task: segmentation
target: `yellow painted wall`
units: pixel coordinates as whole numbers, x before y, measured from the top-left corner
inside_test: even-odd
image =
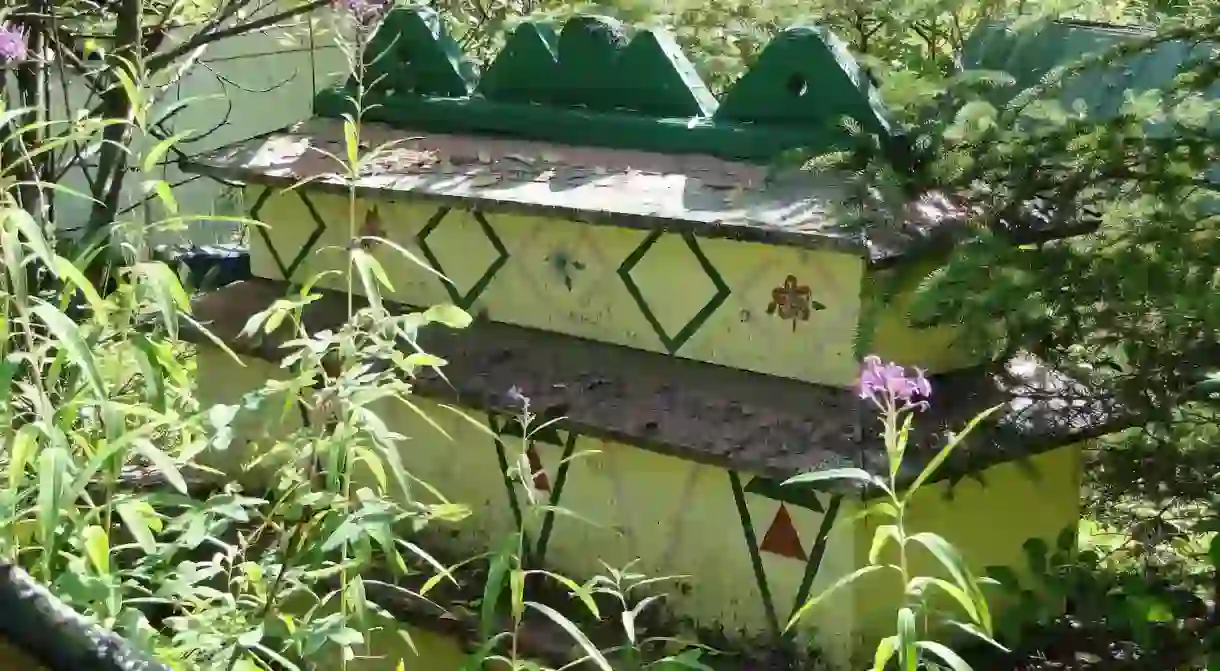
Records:
[[[634,568],[648,575],[688,576],[668,588],[670,609],[704,626],[723,626],[726,632],[764,641],[769,628],[727,471],[615,443],[579,435],[559,505],[594,523],[557,516],[546,563],[579,580],[604,571],[600,560],[618,568],[637,560]],[[954,501],[944,500],[945,484],[933,485],[919,495],[911,520],[912,528],[943,533],[980,567],[995,564],[1019,564],[1022,542],[1031,537],[1054,538],[1063,527],[1078,520],[1080,468],[1079,449],[1066,448],[1035,458],[1034,465],[1043,476],[1035,481],[1011,464],[987,470],[985,487],[970,479],[954,487]],[[475,514],[460,523],[453,547],[468,553],[483,551],[516,528],[492,439],[486,414],[467,410],[465,418],[422,399],[416,401],[445,434],[409,412],[389,406],[374,408],[393,430],[409,437],[400,454],[406,467],[452,501],[469,505]],[[851,655],[885,633],[896,601],[892,586],[873,581],[827,602],[802,623],[803,632],[817,630],[816,641],[830,659],[845,664]],[[247,359],[245,369],[237,369],[223,353],[204,347],[199,353],[199,367],[212,373],[201,377],[201,398],[206,402],[232,401],[277,373],[271,364]],[[843,506],[811,593],[815,594],[860,565],[867,557],[873,527],[850,520],[856,505]],[[806,564],[798,560],[761,551],[760,556],[781,624],[791,613]],[[748,492],[746,502],[754,532],[760,543],[779,514],[780,503]],[[806,553],[811,549],[822,514],[785,504]],[[537,441],[533,445],[552,490],[556,486],[562,447]],[[517,463],[523,447],[519,438],[504,437],[509,463]],[[260,437],[275,427],[249,419],[245,427]],[[527,526],[537,534],[537,518]],[[542,501],[550,494],[536,491]]]
[[[396,631],[388,627],[380,627],[365,634],[365,645],[355,647],[356,657],[348,662],[346,669],[350,671],[395,671],[400,661],[405,671],[458,671],[468,655],[457,641],[442,634],[412,626],[400,625]],[[340,669],[338,656],[329,667],[323,664],[320,668]]]
[[[582,579],[605,571],[600,561],[620,569],[634,561],[632,569],[653,576],[687,576],[666,586],[671,611],[694,619],[698,624],[755,637],[766,635],[767,623],[727,471],[615,443],[579,436],[564,488],[558,504],[594,524],[557,515],[546,560],[565,574]],[[422,399],[414,399],[448,437],[409,412],[389,407],[374,408],[393,430],[409,437],[400,454],[411,474],[437,488],[448,500],[470,506],[475,513],[459,524],[454,548],[467,553],[481,552],[516,528],[491,435],[470,423],[469,418],[487,426],[487,415],[466,410],[466,419]],[[238,372],[223,353],[203,347],[197,354],[200,368],[214,372],[201,396],[207,403],[237,398],[251,389],[259,376],[274,376],[272,364],[246,359],[246,368]],[[780,620],[786,620],[795,604],[795,595],[805,571],[804,562],[763,552],[761,556]],[[849,651],[851,618],[843,615],[852,606],[848,599],[834,612],[817,613],[806,625],[820,629],[817,642],[834,658],[845,659]],[[835,529],[814,588],[819,590],[853,568],[852,540],[847,528]],[[780,503],[747,492],[746,502],[760,542],[779,511]],[[812,511],[786,506],[807,553],[811,548],[823,516]],[[534,448],[553,488],[556,483],[562,448],[535,441]],[[510,462],[515,464],[522,449],[520,438],[504,437]],[[265,421],[247,420],[246,427],[258,427],[259,436],[274,426]],[[526,524],[536,534],[541,516]],[[426,499],[430,496],[421,489],[413,494]],[[277,418],[278,412],[268,411],[263,418]]]
[[[975,479],[964,479],[951,488],[944,481],[920,490],[912,503],[907,524],[909,532],[931,532],[941,535],[957,547],[976,575],[982,575],[988,566],[1006,566],[1022,574],[1026,568],[1022,545],[1027,539],[1040,538],[1052,546],[1065,527],[1078,525],[1080,512],[1082,469],[1082,448],[1078,445],[1063,447],[1031,458],[1028,470],[1007,462],[984,471],[982,483]],[[854,610],[858,637],[865,653],[881,638],[893,634],[895,613],[900,604],[901,586],[893,573],[871,575],[862,579],[855,590]],[[878,521],[871,519],[857,525],[854,533],[857,557],[867,558]],[[920,550],[911,555],[913,575],[924,575],[936,565],[933,559]]]
[[[986,353],[973,350],[963,336],[963,327],[959,325],[939,325],[932,327],[917,327],[912,325],[911,306],[918,284],[936,267],[937,259],[930,259],[911,268],[896,268],[870,271],[865,277],[861,303],[862,318],[858,350],[861,355],[876,354],[885,360],[919,368],[932,373],[962,369],[980,363],[987,358]]]
[[[718,239],[700,239],[695,243],[726,287],[729,295],[689,338],[672,349],[677,356],[789,378],[842,386],[851,385],[857,372],[854,348],[858,323],[862,260],[852,255]],[[621,264],[649,237],[649,231],[583,224],[561,219],[490,213],[484,216],[508,255],[486,287],[466,309],[495,320],[658,352],[670,351],[617,272]],[[664,234],[656,241],[629,274],[663,332],[675,339],[718,289],[682,235]],[[419,263],[388,247],[373,250],[393,284],[393,299],[418,306],[455,301],[438,275],[421,267],[427,257],[415,238],[437,212],[437,204],[378,201],[375,230],[407,250]],[[426,244],[463,300],[501,255],[471,212],[454,209],[426,236]],[[344,196],[310,193],[306,196],[327,227],[314,249],[292,275],[299,281],[325,270],[344,268],[344,247],[351,238],[347,200]],[[271,195],[256,212],[285,267],[309,241],[315,219],[297,193]],[[807,320],[786,320],[771,306],[774,291],[783,288],[789,275],[795,287],[806,287],[808,299],[825,307],[810,311]],[[251,235],[251,263],[254,276],[281,279],[282,272],[260,234]],[[347,281],[335,276],[320,286],[344,290]],[[361,202],[357,232],[364,230],[369,204]],[[261,190],[251,189],[246,202],[257,203]]]

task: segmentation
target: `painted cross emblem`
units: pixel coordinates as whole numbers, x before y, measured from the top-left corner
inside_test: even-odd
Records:
[[[378,243],[370,238],[385,238],[385,231],[379,213],[375,206],[368,211],[355,243],[359,247],[367,252],[372,250]]]
[[[782,319],[792,321],[792,327],[795,333],[797,321],[808,321],[813,310],[820,310],[825,309],[824,305],[812,299],[810,286],[806,285],[799,285],[794,275],[788,275],[782,286],[775,288],[772,292],[772,298],[766,310],[767,314],[776,314]]]
[[[551,268],[562,280],[567,290],[572,292],[574,281],[574,271],[583,271],[586,267],[584,263],[574,258],[566,251],[562,250],[558,250],[545,258]]]

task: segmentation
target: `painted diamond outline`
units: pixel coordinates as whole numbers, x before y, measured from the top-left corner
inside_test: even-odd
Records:
[[[291,281],[292,276],[304,261],[314,246],[325,232],[326,224],[313,204],[305,194],[298,190],[294,193],[305,206],[315,224],[314,229],[298,251],[291,263],[286,266],[271,239],[268,232],[269,226],[263,225],[255,227],[271,255],[284,280]],[[250,218],[256,221],[261,221],[257,215],[270,199],[272,195],[283,194],[268,186],[259,196],[250,210]]]
[[[686,232],[679,234],[707,276],[716,288],[715,292],[695,315],[673,337],[668,334],[650,308],[640,289],[631,276],[631,272],[640,262],[651,248],[666,232],[653,230],[628,257],[622,262],[617,271],[628,291],[655,333],[670,354],[675,354],[729,297],[732,292],[719,273],[703,253],[699,246],[696,238],[692,233]]]
[[[468,310],[485,290],[502,267],[508,262],[510,255],[507,249],[483,214],[477,210],[471,212],[483,233],[497,253],[497,257],[488,267],[478,281],[464,294],[448,279],[441,263],[427,243],[427,237],[436,230],[451,211],[452,207],[440,207],[429,219],[425,225],[415,236],[416,242],[422,252],[435,271],[442,275],[442,284],[453,302],[464,310]]]

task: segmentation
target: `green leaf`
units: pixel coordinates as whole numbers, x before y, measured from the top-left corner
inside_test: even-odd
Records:
[[[359,247],[354,247],[352,251],[352,261],[355,266],[367,299],[378,312],[384,311],[381,288],[383,286],[392,291],[392,287],[382,267],[373,256]]]
[[[904,671],[917,671],[918,664],[916,619],[914,611],[907,606],[899,610],[897,617],[897,648],[900,668]]]
[[[116,511],[123,522],[133,536],[136,542],[147,555],[154,555],[157,551],[157,545],[152,532],[152,520],[156,520],[155,513],[150,505],[142,501],[126,501],[116,506]]]
[[[264,635],[264,628],[260,625],[253,629],[249,630],[242,634],[237,639],[238,645],[247,648],[251,648],[259,644],[262,640]]]
[[[889,524],[878,526],[875,532],[869,552],[869,564],[877,564],[881,553],[888,541],[893,540],[896,544],[901,542],[898,526]]]
[[[810,610],[831,594],[849,585],[859,578],[883,569],[892,567],[881,565],[869,565],[861,568],[841,578],[819,594],[809,599],[794,613],[785,627],[785,631],[790,629]]]
[[[131,338],[131,342],[135,347],[132,355],[140,371],[144,389],[144,399],[152,408],[163,412],[166,408],[166,390],[163,370],[159,364],[160,361],[156,347],[150,339],[143,334],[136,334]]]
[[[17,489],[24,479],[26,470],[37,449],[36,435],[37,431],[35,425],[27,424],[20,429],[13,438],[8,465],[8,484],[10,489]]]
[[[54,534],[61,516],[61,507],[64,503],[64,492],[68,480],[69,454],[61,447],[52,445],[41,452],[38,461],[38,515],[40,536],[43,552],[53,555],[55,551]]]
[[[344,121],[344,133],[345,147],[347,162],[346,168],[353,174],[357,174],[359,167],[359,131],[358,126],[351,120],[349,119]]]
[[[520,569],[512,569],[509,574],[511,612],[514,621],[520,621],[524,608],[525,571]]]
[[[546,605],[534,602],[526,602],[525,605],[545,615],[559,626],[583,648],[587,656],[591,660],[603,671],[613,671],[607,660],[594,644],[569,620],[561,614]]]
[[[178,204],[170,184],[164,180],[158,179],[154,180],[148,180],[145,184],[145,189],[154,192],[157,198],[161,203],[166,212],[172,215],[178,214],[179,210]]]
[[[911,536],[909,540],[923,545],[950,573],[956,583],[965,593],[969,595],[977,613],[976,622],[986,632],[992,632],[992,624],[989,608],[976,580],[969,570],[957,549],[941,536],[928,532],[923,532]]]
[[[875,651],[874,656],[873,671],[885,671],[887,665],[895,653],[898,645],[898,638],[894,636],[884,638],[880,641]]]
[[[1208,557],[1213,569],[1220,569],[1220,534],[1218,534],[1211,539],[1208,551]]]
[[[578,598],[588,609],[595,618],[600,618],[599,610],[589,590],[579,585],[567,577],[545,570],[537,570],[532,572],[541,574],[550,577],[561,584],[568,589],[570,593]]]
[[[448,578],[456,587],[458,583],[452,574],[453,569],[458,567],[449,568],[445,566],[430,554],[412,542],[401,539],[397,541],[414,554],[422,559],[436,569],[437,573],[435,577],[441,579]],[[427,589],[420,589],[421,596],[426,593]]]
[[[92,349],[87,345],[77,325],[54,306],[41,302],[33,306],[32,310],[46,325],[60,345],[66,350],[72,362],[82,371],[89,386],[98,399],[106,395],[102,376],[93,355]]]
[[[1009,648],[1005,647],[985,632],[972,623],[968,623],[950,620],[946,623],[971,635],[1004,652],[1010,652]]]
[[[359,631],[347,627],[343,627],[329,634],[328,638],[337,645],[344,647],[352,647],[364,643],[364,636]]]
[[[13,384],[15,376],[21,366],[20,354],[13,353],[0,362],[0,407],[8,407],[14,386]],[[4,336],[0,336],[1,341]]]
[[[952,438],[925,467],[918,477],[912,483],[907,490],[905,497],[909,499],[928,479],[932,477],[956,447],[965,440],[977,425],[1003,406],[997,405],[986,410],[975,417],[959,432],[955,433]]]
[[[99,316],[105,314],[107,305],[93,285],[71,261],[63,257],[56,256],[54,260],[56,273],[81,292],[94,314]]]
[[[55,259],[43,230],[31,215],[22,208],[5,208],[4,215],[14,223],[17,229],[25,238],[26,244],[34,254],[46,267],[54,272],[56,268]]]
[[[185,481],[173,459],[147,439],[142,439],[134,442],[135,449],[154,466],[179,493],[188,495],[188,488]]]
[[[943,579],[931,577],[916,577],[911,580],[907,587],[907,594],[923,593],[930,586],[937,587],[956,600],[962,607],[972,620],[979,621],[977,608],[972,600],[965,590]]]
[[[943,644],[932,641],[920,641],[916,643],[919,648],[926,651],[939,658],[954,671],[973,671],[971,667],[955,652]]]
[[[252,647],[268,658],[276,662],[277,666],[285,671],[300,671],[300,668],[284,657],[279,653],[261,643]]]
[[[176,339],[178,332],[178,312],[189,312],[190,301],[177,275],[165,263],[155,262],[137,263],[133,271],[145,278],[165,327],[172,338]]]
[[[784,481],[783,485],[804,484],[838,480],[853,480],[868,484],[884,487],[884,483],[878,478],[860,468],[837,468],[797,475]]]
[[[141,168],[143,173],[148,174],[153,173],[172,147],[191,135],[191,132],[184,131],[164,139],[157,144],[145,155]]]
[[[404,364],[409,367],[419,367],[423,366],[430,367],[438,367],[447,365],[449,363],[444,359],[435,355],[423,352],[415,352],[405,357]]]
[[[90,525],[81,532],[82,543],[87,557],[99,574],[106,575],[110,574],[109,554],[110,550],[108,534],[100,526]]]
[[[511,566],[512,556],[512,544],[506,541],[505,546],[492,558],[484,587],[480,611],[480,622],[479,626],[480,638],[487,640],[492,634],[492,627],[495,625],[498,601],[505,585],[506,577]]]
[[[664,657],[656,661],[654,664],[650,665],[663,671],[672,667],[677,667],[689,669],[693,669],[697,671],[714,671],[700,661],[703,651],[695,648],[690,648],[677,654]]]
[[[460,329],[468,327],[472,322],[472,317],[464,310],[452,304],[439,304],[429,308],[424,312],[423,317],[427,323],[440,323],[451,328]]]

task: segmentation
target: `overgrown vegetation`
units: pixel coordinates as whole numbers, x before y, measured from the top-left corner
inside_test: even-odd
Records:
[[[711,653],[631,629],[653,603],[627,566],[580,584],[529,563],[523,535],[467,572],[422,550],[418,536],[469,514],[457,503],[407,494],[418,489],[396,459],[399,440],[377,417],[381,402],[411,407],[411,376],[436,358],[396,350],[421,328],[463,328],[470,319],[451,305],[395,316],[380,304],[382,272],[364,244],[390,244],[364,236],[351,215],[349,285],[362,284],[368,305],[349,304],[348,322],[336,333],[310,334],[299,323],[309,287],[249,323],[251,332],[288,328],[296,334],[285,380],[270,382],[240,407],[200,408],[191,395],[192,363],[178,330],[191,327],[187,291],[169,268],[149,260],[147,233],[188,222],[156,168],[184,156],[183,138],[166,130],[179,106],[162,104],[162,95],[219,40],[311,18],[325,0],[275,7],[255,0],[67,2],[33,0],[8,7],[2,36],[4,197],[0,244],[4,257],[0,385],[6,480],[0,490],[0,548],[70,603],[181,669],[330,668],[370,654],[368,633],[394,619],[385,603],[428,601],[448,587],[476,603],[482,655],[529,669],[520,637],[530,613],[556,623],[601,668],[702,667]],[[1084,545],[1028,546],[1033,579],[996,571],[991,575],[1020,605],[994,627],[1011,652],[958,650],[978,668],[1220,669],[1220,500],[1216,434],[1217,286],[1217,110],[1220,23],[1212,2],[1026,3],[1002,0],[847,2],[605,2],[440,2],[470,54],[487,56],[516,19],[598,9],[637,25],[671,25],[713,88],[731,82],[778,28],[813,17],[835,29],[870,68],[910,139],[909,146],[844,157],[871,193],[903,199],[930,187],[944,190],[970,214],[971,229],[944,269],[923,280],[921,318],[963,321],[1003,356],[1026,351],[1089,380],[1132,412],[1138,428],[1107,441],[1093,457]],[[1001,74],[964,73],[958,60],[966,37],[982,23],[1004,19],[1035,28],[1050,16],[1146,23],[1157,32],[1050,75],[1032,89],[1019,91]],[[1065,83],[1173,41],[1198,48],[1166,90],[1131,96],[1116,114],[1098,118],[1060,99]],[[252,466],[276,465],[277,476],[262,493],[216,486],[200,457],[227,448],[234,419],[250,409],[299,405],[312,420],[267,446]],[[903,670],[936,658],[956,669],[958,655],[922,638],[922,599],[898,613],[898,633],[885,644]],[[55,199],[81,197],[92,204],[81,245],[54,236]],[[978,581],[965,575],[946,586],[981,633],[991,634]],[[90,90],[72,119],[49,119],[51,92],[71,79]],[[885,483],[899,518],[878,544],[922,542],[901,527],[902,498],[892,482]],[[353,174],[378,151],[361,152],[357,117],[342,162]],[[75,170],[86,175],[87,194],[65,193],[64,177]],[[1047,224],[1086,232],[1069,240],[1049,239]],[[532,475],[524,458],[511,474],[526,493]],[[887,446],[902,456],[892,416]],[[581,612],[556,609],[554,592]],[[362,70],[357,29],[352,68]],[[153,472],[164,487],[139,487]],[[138,173],[139,194],[123,194]],[[142,198],[167,216],[153,219]]]

